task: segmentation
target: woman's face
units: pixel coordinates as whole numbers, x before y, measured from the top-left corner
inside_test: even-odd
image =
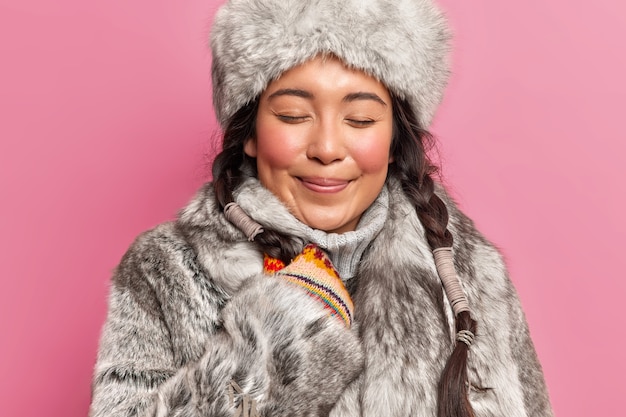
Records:
[[[256,158],[259,180],[286,205],[294,216],[311,227],[329,232],[341,233],[354,230],[362,214],[372,203],[381,191],[387,175],[392,135],[392,103],[388,91],[380,82],[360,71],[349,69],[338,59],[318,57],[288,71],[269,85],[260,98],[256,126],[256,137],[249,139],[244,148],[246,155]]]

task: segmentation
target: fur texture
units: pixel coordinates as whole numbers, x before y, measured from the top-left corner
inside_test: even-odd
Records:
[[[363,71],[375,77],[401,98],[410,100],[423,128],[427,128],[442,97],[449,73],[448,52],[450,34],[444,17],[430,0],[231,0],[218,11],[212,28],[211,43],[213,55],[213,77],[214,107],[219,121],[223,126],[238,109],[258,96],[270,82],[286,71],[320,54],[334,54],[349,66]]]
[[[90,417],[170,416],[209,417],[237,415],[228,397],[228,383],[234,380],[255,403],[261,416],[314,416],[353,417],[434,416],[436,412],[436,387],[445,362],[453,346],[451,312],[435,270],[433,259],[416,214],[396,183],[389,180],[389,214],[384,227],[364,255],[358,275],[347,282],[355,307],[354,325],[350,330],[325,312],[324,308],[298,287],[262,274],[262,253],[216,211],[211,184],[205,186],[175,222],[165,224],[140,236],[123,258],[113,277],[108,313],[95,370]],[[452,232],[455,237],[455,261],[479,327],[470,358],[471,400],[478,417],[552,416],[541,371],[515,291],[507,277],[501,257],[448,198]],[[252,216],[265,226],[298,231],[285,207],[256,181],[246,181],[239,203],[245,204],[243,196],[254,196],[258,210]]]

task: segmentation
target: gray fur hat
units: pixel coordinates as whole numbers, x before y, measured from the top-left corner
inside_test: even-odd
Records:
[[[230,0],[217,11],[211,33],[213,98],[216,116],[223,127],[236,111],[260,95],[270,82],[286,71],[322,53],[334,54],[350,67],[361,70],[381,81],[389,90],[401,98],[408,99],[419,118],[422,127],[427,128],[442,97],[449,73],[448,53],[450,36],[446,20],[431,0]]]

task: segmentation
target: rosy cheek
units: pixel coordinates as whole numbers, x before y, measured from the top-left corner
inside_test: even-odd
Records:
[[[382,169],[386,168],[389,163],[389,159],[390,139],[384,134],[372,134],[362,138],[361,139],[353,151],[353,156],[359,165],[361,170],[366,173],[377,173]]]
[[[291,166],[300,151],[298,143],[291,134],[283,129],[264,127],[257,130],[257,145],[258,153],[257,158],[259,162],[273,169],[285,169]]]

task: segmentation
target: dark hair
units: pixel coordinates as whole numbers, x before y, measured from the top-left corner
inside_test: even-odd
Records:
[[[400,180],[403,190],[413,204],[419,219],[425,229],[427,241],[432,249],[452,246],[453,238],[447,228],[448,220],[448,212],[445,203],[435,194],[435,183],[432,177],[438,170],[428,157],[427,151],[434,142],[433,137],[419,125],[417,117],[408,101],[399,98],[392,94],[393,114],[393,135],[391,149],[393,160],[389,168],[389,174]],[[256,172],[255,162],[244,153],[244,145],[247,139],[254,137],[258,103],[258,99],[243,107],[233,115],[224,132],[223,149],[215,158],[212,169],[215,194],[221,211],[228,203],[233,202],[233,192],[245,177],[244,170],[251,169]],[[465,343],[457,342],[442,374],[438,389],[438,417],[474,417],[468,398],[467,359],[469,347]],[[301,249],[301,242],[294,237],[268,229],[256,236],[255,240],[264,252],[288,264]],[[456,332],[463,330],[476,331],[476,323],[467,311],[456,315]]]

